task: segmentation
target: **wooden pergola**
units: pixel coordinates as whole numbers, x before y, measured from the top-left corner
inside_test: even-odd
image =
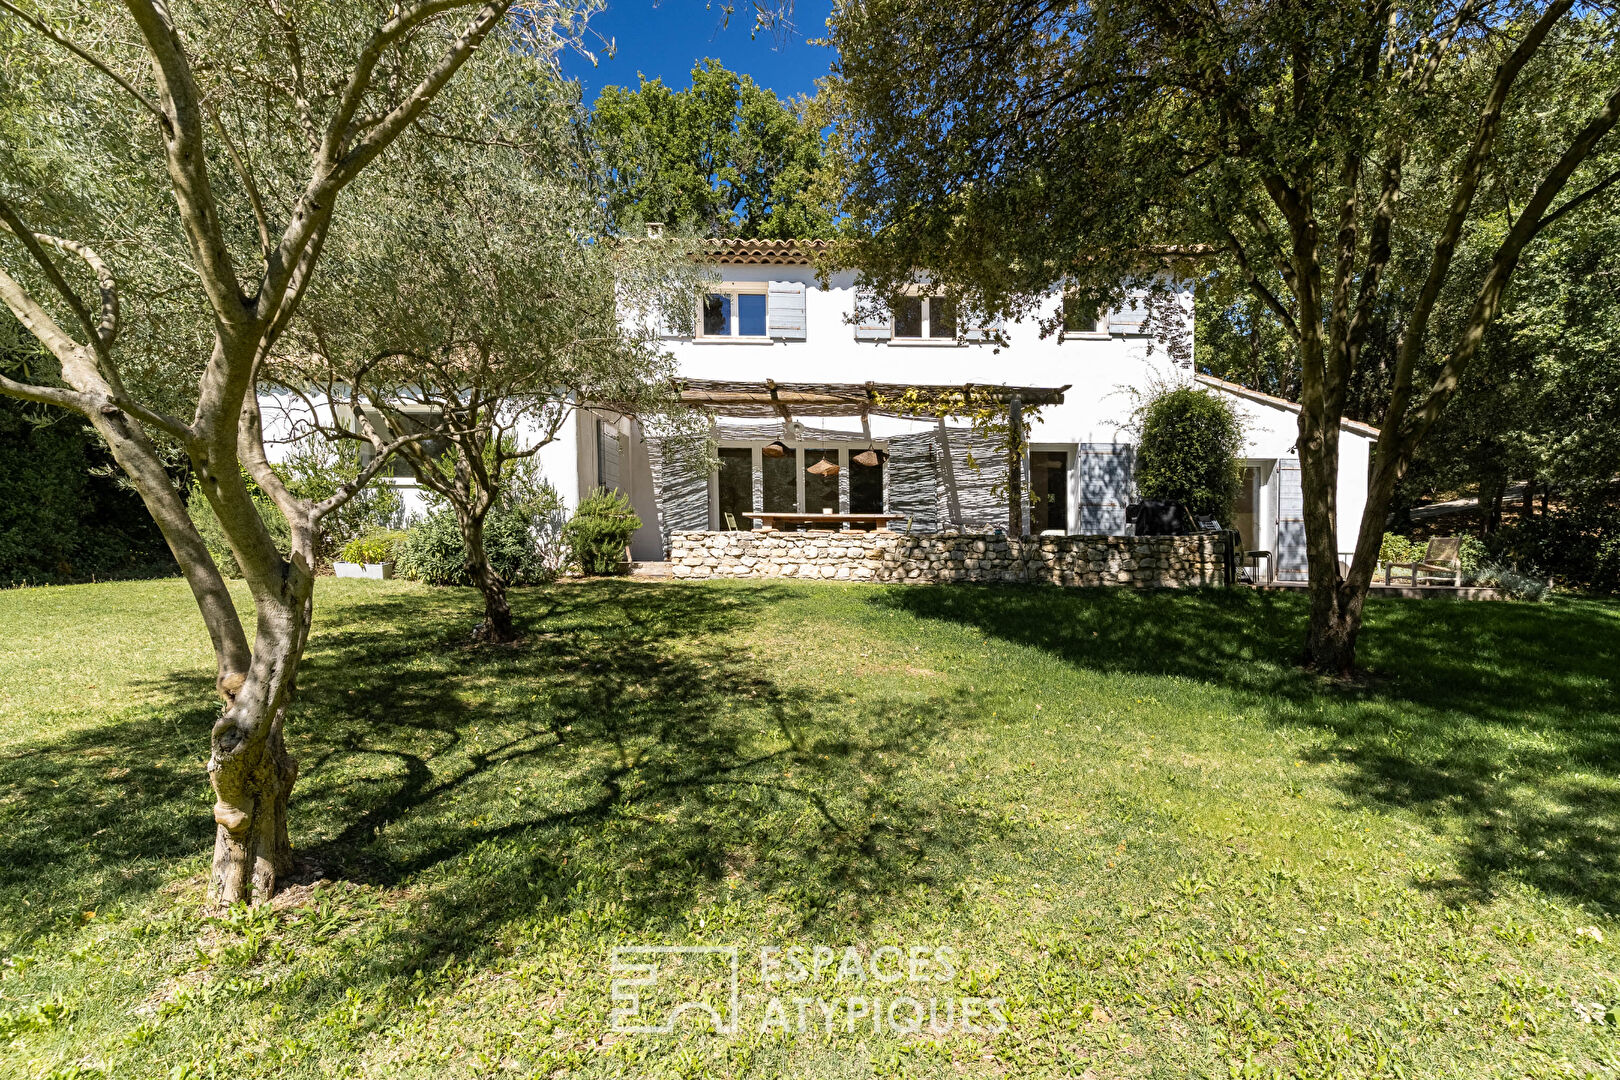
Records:
[[[758,382],[681,378],[674,380],[683,404],[730,416],[768,417],[773,416],[862,416],[871,414],[913,418],[932,407],[968,401],[1007,406],[1062,404],[1068,385],[1056,388],[983,384],[803,383],[766,380]],[[909,407],[897,405],[904,398]]]
[[[790,423],[794,416],[859,416],[882,415],[914,419],[924,416],[942,416],[941,408],[965,405],[1004,406],[1011,431],[1022,432],[1022,407],[1062,404],[1068,385],[1057,388],[992,384],[779,383],[771,379],[758,382],[680,378],[674,381],[683,404],[721,415],[741,417],[779,417]],[[1022,441],[1016,437],[1009,452],[1008,507],[1009,535],[1022,535]]]

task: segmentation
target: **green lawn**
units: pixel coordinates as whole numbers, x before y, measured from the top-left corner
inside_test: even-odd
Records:
[[[1371,676],[1356,688],[1318,682],[1294,670],[1302,598],[1260,594],[602,582],[516,592],[523,645],[464,646],[479,609],[471,592],[326,579],[290,739],[301,764],[293,827],[304,879],[267,908],[206,915],[202,889],[212,831],[205,775],[212,661],[188,592],[178,580],[0,592],[0,1073],[21,1076],[1091,1076],[1615,1076],[1620,1057],[1620,606],[1574,600],[1542,605],[1372,601],[1362,651]],[[638,944],[739,946],[740,1031],[726,1038],[684,1021],[671,1036],[613,1032],[610,948]],[[1008,1027],[906,1034],[858,1015],[897,996],[995,999]],[[798,945],[866,965],[793,985],[763,981],[758,948]],[[956,950],[953,980],[881,983],[883,948]],[[725,987],[689,956],[646,999],[658,1006]],[[787,1000],[787,1023],[771,1022],[771,997]],[[813,1001],[801,1033],[792,997]]]

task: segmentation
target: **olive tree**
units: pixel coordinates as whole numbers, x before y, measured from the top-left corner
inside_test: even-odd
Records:
[[[558,0],[418,0],[409,3],[236,0],[226,3],[78,0],[2,0],[6,125],[25,141],[0,157],[0,220],[8,235],[0,256],[0,299],[54,358],[55,369],[0,379],[0,393],[76,411],[89,420],[155,519],[192,589],[214,645],[222,713],[212,728],[209,770],[217,826],[210,895],[222,902],[269,897],[289,868],[288,797],[298,773],[283,734],[310,625],[318,525],[381,468],[381,455],[318,503],[295,496],[269,466],[256,398],[260,377],[316,276],[344,191],[368,170],[391,167],[383,152],[416,129],[457,122],[432,107],[459,71],[483,50],[525,54],[541,67],[578,32],[592,5]],[[159,356],[156,368],[127,379],[120,339],[126,301],[124,275],[155,284],[149,294],[186,297],[182,330],[164,340],[193,343],[194,352]],[[254,608],[251,640],[161,458],[163,444],[184,453],[244,575]],[[280,551],[258,513],[246,476],[267,493],[290,523],[291,551]],[[129,191],[162,193],[131,214]]]
[[[380,456],[396,445],[422,484],[452,508],[462,537],[468,577],[483,595],[485,615],[477,637],[503,643],[516,638],[504,580],[484,551],[484,525],[517,468],[559,437],[570,417],[587,405],[647,417],[676,410],[673,361],[660,345],[657,314],[667,296],[697,301],[680,283],[696,270],[681,243],[625,245],[603,237],[603,212],[590,184],[590,162],[579,153],[567,101],[547,84],[518,78],[488,98],[506,103],[477,148],[451,140],[423,140],[387,182],[361,188],[327,249],[328,273],[309,295],[271,371],[299,407],[289,428],[312,427],[330,438],[360,441]]]
[[[920,0],[878,0],[838,7],[833,24],[841,75],[830,88],[841,117],[836,145],[850,181],[849,217],[868,238],[847,256],[879,283],[920,269],[992,307],[1016,313],[1059,279],[1107,293],[1142,272],[1143,253],[1165,245],[1219,260],[1283,326],[1297,366],[1310,602],[1305,662],[1329,674],[1349,672],[1392,491],[1477,355],[1528,244],[1619,175],[1607,137],[1620,117],[1614,9],[1566,0],[1382,0],[1185,4],[1145,0],[1099,5],[1043,0],[994,0],[965,12]],[[1339,569],[1337,485],[1340,428],[1378,313],[1392,314],[1399,327],[1392,367],[1371,420],[1380,425],[1367,501],[1348,570]],[[1449,287],[1466,297],[1455,323],[1436,318],[1437,301]],[[1479,240],[1486,257],[1463,266],[1455,255],[1466,239]],[[1504,132],[1520,133],[1507,168]]]

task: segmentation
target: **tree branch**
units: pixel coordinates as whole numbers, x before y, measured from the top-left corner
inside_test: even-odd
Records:
[[[1472,144],[1457,170],[1458,184],[1445,224],[1434,246],[1430,267],[1397,348],[1396,362],[1384,427],[1390,436],[1403,419],[1410,399],[1412,375],[1436,303],[1449,272],[1459,237],[1468,217],[1477,187],[1493,148],[1505,102],[1518,75],[1545,40],[1558,21],[1573,7],[1575,0],[1554,0],[1533,24],[1498,69],[1484,105]]]
[[[244,185],[253,211],[259,235],[262,254],[267,258],[271,250],[270,225],[260,191],[249,165],[234,143],[217,114],[203,105],[208,116],[226,149],[227,153]]]
[[[1570,176],[1620,120],[1620,88],[1613,91],[1600,111],[1585,125],[1541,183],[1500,244],[1474,302],[1457,345],[1436,378],[1426,398],[1408,421],[1401,424],[1401,456],[1407,458],[1437,417],[1446,402],[1455,391],[1464,371],[1477,353],[1487,328],[1499,312],[1503,296],[1525,245],[1538,233],[1543,221],[1543,213],[1567,183]]]
[[[40,33],[79,57],[112,80],[155,117],[166,133],[170,127],[169,117],[155,104],[104,62],[41,20],[23,11],[7,0],[0,0],[0,8],[10,12],[34,27]]]
[[[43,244],[47,243],[64,250],[67,241],[33,231],[6,201],[0,198],[0,227],[14,236],[23,246],[86,331],[87,340],[99,355],[104,353],[108,341],[103,339],[100,328],[79,295],[68,283],[60,270],[44,251]],[[113,331],[117,326],[116,290],[107,288],[111,282],[110,273],[104,280],[98,272],[98,284],[103,288],[103,323],[110,317]],[[109,290],[112,296],[110,312],[108,306]],[[93,270],[100,262],[99,257],[92,265]]]
[[[1537,232],[1571,211],[1620,180],[1620,169],[1617,169],[1602,180],[1573,197],[1541,219],[1537,226]]]
[[[166,156],[172,188],[197,265],[199,278],[217,317],[229,327],[251,322],[253,315],[244,296],[224,236],[208,176],[200,99],[183,43],[164,5],[155,0],[125,0],[150,54],[169,124],[166,134]]]
[[[1293,317],[1277,296],[1257,276],[1240,241],[1230,228],[1223,225],[1222,228],[1228,239],[1228,247],[1233,254],[1239,269],[1250,289],[1277,316],[1296,343],[1301,335]]]

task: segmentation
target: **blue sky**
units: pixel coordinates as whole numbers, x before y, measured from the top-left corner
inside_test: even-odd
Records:
[[[807,44],[807,38],[825,36],[825,21],[831,12],[831,0],[795,0],[794,31],[779,42],[767,32],[750,39],[752,7],[744,0],[736,0],[737,12],[725,27],[721,10],[697,0],[608,0],[606,10],[591,21],[592,31],[617,42],[616,56],[608,59],[605,49],[598,48],[598,67],[577,55],[564,59],[564,74],[582,81],[585,104],[591,105],[604,85],[637,85],[639,73],[677,88],[689,85],[691,68],[699,58],[715,57],[731,70],[752,76],[756,82],[783,97],[813,93],[813,80],[828,73],[832,50]]]

